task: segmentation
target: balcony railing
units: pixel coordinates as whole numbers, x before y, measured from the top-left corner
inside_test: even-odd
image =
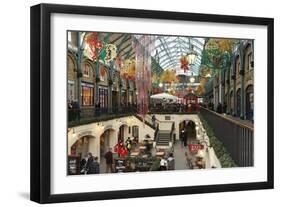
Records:
[[[164,114],[193,114],[199,112],[195,109],[199,108],[194,105],[196,104],[191,104],[191,106],[189,110],[187,110],[187,105],[179,104],[170,104],[165,106],[161,105],[157,105],[155,106],[151,105],[150,108],[149,113]]]
[[[217,138],[221,140],[226,148],[231,155],[232,158],[238,166],[244,167],[249,166],[254,166],[254,128],[234,120],[226,117],[213,111],[200,107],[200,113],[203,117],[208,123],[213,130]]]
[[[76,108],[69,108],[68,111],[68,126],[70,127],[79,125],[88,124],[93,122],[104,121],[116,118],[119,118],[132,115],[137,115],[138,111],[136,106],[128,106],[108,108],[99,108],[92,106],[85,106],[80,109]],[[149,108],[149,114],[192,114],[197,113],[196,108],[195,106],[190,108],[192,109],[188,111],[187,111],[185,105],[171,105],[163,107],[161,106],[155,107],[151,105]],[[153,123],[150,124],[155,128],[157,126],[153,126]],[[144,120],[148,122],[150,121],[148,120]]]
[[[118,107],[120,108],[115,107],[110,109],[102,108],[92,108],[90,111],[88,108],[74,109],[68,109],[68,125],[69,127],[74,126],[92,123],[92,122],[105,121],[112,119],[119,118],[136,114],[138,112],[137,111],[136,107],[131,106],[133,107]],[[87,113],[83,113],[85,112],[83,110],[87,111]]]

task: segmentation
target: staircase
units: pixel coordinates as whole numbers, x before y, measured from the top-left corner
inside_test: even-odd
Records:
[[[157,139],[156,146],[161,148],[162,147],[164,148],[169,147],[169,143],[171,139],[171,131],[169,130],[159,130],[157,135]]]

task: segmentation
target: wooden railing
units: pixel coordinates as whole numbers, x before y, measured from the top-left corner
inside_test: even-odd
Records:
[[[203,117],[208,123],[208,124],[213,130],[217,138],[222,141],[226,148],[237,165],[243,167],[250,166],[254,166],[254,131],[253,127],[247,125],[210,110],[200,107],[200,113]]]

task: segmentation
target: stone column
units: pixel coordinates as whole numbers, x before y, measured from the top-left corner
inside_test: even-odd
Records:
[[[232,77],[231,77],[233,81],[233,111],[231,115],[237,115],[235,114],[236,112],[236,104],[237,106],[236,99],[236,78],[235,73],[236,65],[235,56],[234,56],[232,68]]]
[[[108,88],[108,101],[109,101],[108,105],[108,109],[109,113],[112,113],[112,85],[113,84],[109,83]]]
[[[99,89],[100,75],[100,65],[98,61],[96,64],[96,102],[95,104],[99,103],[100,100],[98,99],[100,98],[99,95]]]
[[[240,115],[239,115],[241,119],[245,119],[245,84],[244,82],[245,78],[244,74],[245,74],[244,55],[244,47],[242,44],[240,50],[240,56],[239,54],[240,60],[240,66],[239,70],[241,85],[241,97],[240,108],[241,110]]]

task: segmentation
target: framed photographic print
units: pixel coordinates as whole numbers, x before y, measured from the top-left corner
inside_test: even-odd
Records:
[[[31,6],[31,200],[42,203],[94,200],[216,192],[273,188],[273,18],[231,16],[160,11],[45,4]]]

